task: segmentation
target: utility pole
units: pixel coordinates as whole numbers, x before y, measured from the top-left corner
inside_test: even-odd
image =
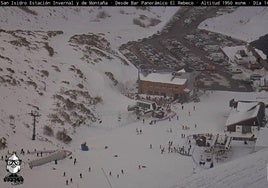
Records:
[[[33,117],[33,131],[32,140],[35,140],[36,132],[36,118],[42,116],[38,113],[40,112],[35,111],[31,111],[30,115]]]

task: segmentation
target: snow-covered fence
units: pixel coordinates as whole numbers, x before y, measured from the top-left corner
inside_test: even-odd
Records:
[[[42,151],[43,154],[47,154],[56,152],[58,150],[45,150],[41,151],[34,151],[30,152],[29,150],[28,154],[32,154],[41,153]]]
[[[32,168],[36,166],[40,166],[47,163],[57,160],[61,160],[65,158],[71,154],[72,153],[64,150],[59,150],[61,151],[55,151],[57,152],[53,153],[50,155],[49,156],[34,160],[29,162],[29,167]]]

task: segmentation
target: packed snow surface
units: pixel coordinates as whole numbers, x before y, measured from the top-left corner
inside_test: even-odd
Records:
[[[112,109],[108,110],[104,108],[101,125],[97,122],[88,127],[84,126],[76,129],[76,135],[68,146],[63,144],[56,146],[51,143],[42,142],[38,140],[33,142],[30,138],[31,131],[22,131],[21,134],[14,137],[12,149],[19,149],[22,147],[26,150],[28,149],[32,151],[36,148],[38,150],[63,148],[72,152],[73,158],[60,161],[56,164],[52,163],[30,169],[27,164],[28,158],[36,158],[35,156],[29,155],[22,156],[25,162],[21,173],[25,179],[25,183],[19,187],[64,187],[67,179],[73,178],[73,182],[67,186],[71,187],[109,187],[108,183],[102,170],[103,169],[113,187],[132,188],[140,187],[153,188],[174,187],[174,185],[186,187],[213,187],[214,184],[218,187],[244,187],[247,185],[254,185],[254,187],[262,187],[267,186],[266,175],[267,151],[262,151],[244,158],[240,158],[248,154],[253,150],[252,146],[247,146],[247,152],[243,152],[238,146],[233,149],[235,154],[232,158],[233,162],[218,166],[211,170],[205,170],[197,166],[191,157],[183,156],[177,153],[160,152],[160,146],[167,148],[168,141],[173,141],[174,145],[181,144],[186,141],[180,137],[181,133],[188,135],[195,133],[216,133],[223,132],[226,121],[230,111],[229,104],[229,100],[234,99],[254,100],[265,97],[267,93],[215,92],[208,92],[201,97],[201,102],[184,104],[184,109],[179,103],[171,108],[179,115],[179,121],[175,117],[170,120],[159,121],[155,124],[151,125],[149,123],[150,119],[145,118],[145,124],[126,111],[117,113]],[[82,151],[79,144],[86,142],[89,147],[89,151]],[[1,164],[0,175],[5,176],[5,163],[4,160]],[[13,187],[4,182],[0,182],[0,187]],[[182,125],[186,125],[191,128],[188,130],[182,130]],[[197,175],[193,175],[193,168],[196,168]],[[77,164],[73,164],[74,158],[77,158]],[[137,134],[137,130],[142,130],[142,134]],[[83,178],[78,177],[81,172],[83,174]],[[120,113],[121,121],[117,121]],[[118,101],[114,101],[115,108]],[[196,123],[198,128],[193,128]],[[67,173],[63,178],[63,172]],[[149,148],[152,143],[152,149]],[[88,171],[90,166],[91,172]],[[239,181],[235,181],[238,177]]]
[[[244,187],[248,185],[255,187],[267,187],[266,176],[267,150],[242,158],[252,150],[251,146],[243,147],[234,147],[234,154],[231,159],[232,163],[228,163],[223,166],[215,164],[215,169],[209,170],[198,168],[192,158],[175,153],[167,153],[168,142],[172,141],[176,147],[186,142],[180,135],[184,134],[189,135],[196,133],[216,133],[223,132],[226,121],[230,112],[229,100],[234,99],[249,100],[264,99],[268,93],[208,92],[202,95],[200,103],[192,103],[183,104],[184,108],[179,104],[172,105],[172,110],[175,114],[174,118],[156,122],[156,124],[150,125],[151,118],[145,118],[145,122],[138,120],[136,116],[127,111],[127,106],[135,101],[122,95],[135,87],[137,76],[137,69],[130,64],[124,64],[121,59],[124,59],[116,49],[120,45],[129,41],[149,36],[162,28],[178,9],[177,7],[154,7],[144,10],[133,7],[115,8],[111,7],[105,8],[92,7],[88,8],[46,7],[29,7],[30,13],[17,7],[4,7],[0,9],[1,27],[0,45],[1,63],[0,107],[0,136],[7,138],[8,148],[0,151],[0,156],[5,156],[9,152],[17,150],[19,157],[23,159],[21,174],[26,181],[18,187],[25,188],[69,187],[80,188],[93,187],[100,188],[111,187],[122,188],[167,188],[176,186],[193,187],[213,187],[214,183],[218,187]],[[71,112],[79,117],[84,115],[81,109],[85,109],[96,117],[96,122],[87,120],[81,125],[76,127],[66,123],[62,125],[49,122],[48,114],[59,112],[68,117],[64,108],[58,110],[57,106],[62,105],[62,101],[67,101],[75,106],[85,107]],[[46,156],[48,152],[62,149],[72,152],[72,158],[61,159],[57,164],[53,162],[30,169],[27,162],[40,158],[40,151]],[[45,124],[51,126],[55,135],[57,130],[65,130],[72,138],[72,142],[65,144],[59,141],[53,136],[42,135]],[[71,43],[70,39],[75,35],[85,35],[91,39],[102,38],[97,43],[100,47]],[[32,142],[32,118],[29,114],[33,109],[38,109],[42,116],[38,119],[36,140]],[[153,18],[162,21],[154,26],[143,27],[133,24],[133,18],[146,18],[146,23]],[[4,178],[7,173],[5,160],[0,160],[0,178]],[[0,180],[0,188],[14,187],[10,184]],[[50,37],[47,32],[57,30],[64,32]],[[81,151],[81,145],[86,142],[90,151]],[[65,95],[69,93],[82,92],[87,99],[80,95]],[[22,148],[31,153],[23,155],[19,154]],[[54,55],[48,56],[48,50],[54,48]],[[95,97],[102,98],[101,102],[94,104]],[[161,155],[160,146],[165,148],[165,152]],[[182,130],[182,126],[189,126],[189,130]],[[197,175],[193,175],[193,168],[196,168]],[[234,181],[236,176],[242,181]],[[266,15],[264,7],[261,14]],[[60,102],[54,98],[65,99]],[[111,48],[107,47],[107,43],[111,43]],[[268,25],[262,23],[262,28]],[[73,164],[76,157],[77,163]]]

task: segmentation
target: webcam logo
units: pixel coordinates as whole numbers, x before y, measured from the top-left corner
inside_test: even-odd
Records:
[[[8,172],[8,173],[4,178],[4,182],[11,182],[12,185],[22,184],[24,180],[24,179],[19,173],[21,169],[21,165],[22,159],[21,161],[15,153],[13,153],[6,161],[6,169]]]

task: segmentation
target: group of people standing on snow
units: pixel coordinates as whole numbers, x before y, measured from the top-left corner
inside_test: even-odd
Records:
[[[73,178],[71,177],[72,178],[68,179],[65,181],[66,185],[70,185],[68,184],[73,182]],[[73,163],[73,165],[76,165],[77,164],[77,160],[78,159],[74,158]],[[80,180],[81,179],[83,178],[83,174],[81,173],[79,173]],[[64,170],[63,175],[63,177],[66,177],[66,173]],[[88,170],[88,172],[91,172],[91,167],[89,167]],[[69,158],[72,159],[72,156]]]
[[[137,135],[142,134],[142,129],[140,129],[136,128],[136,131]]]

